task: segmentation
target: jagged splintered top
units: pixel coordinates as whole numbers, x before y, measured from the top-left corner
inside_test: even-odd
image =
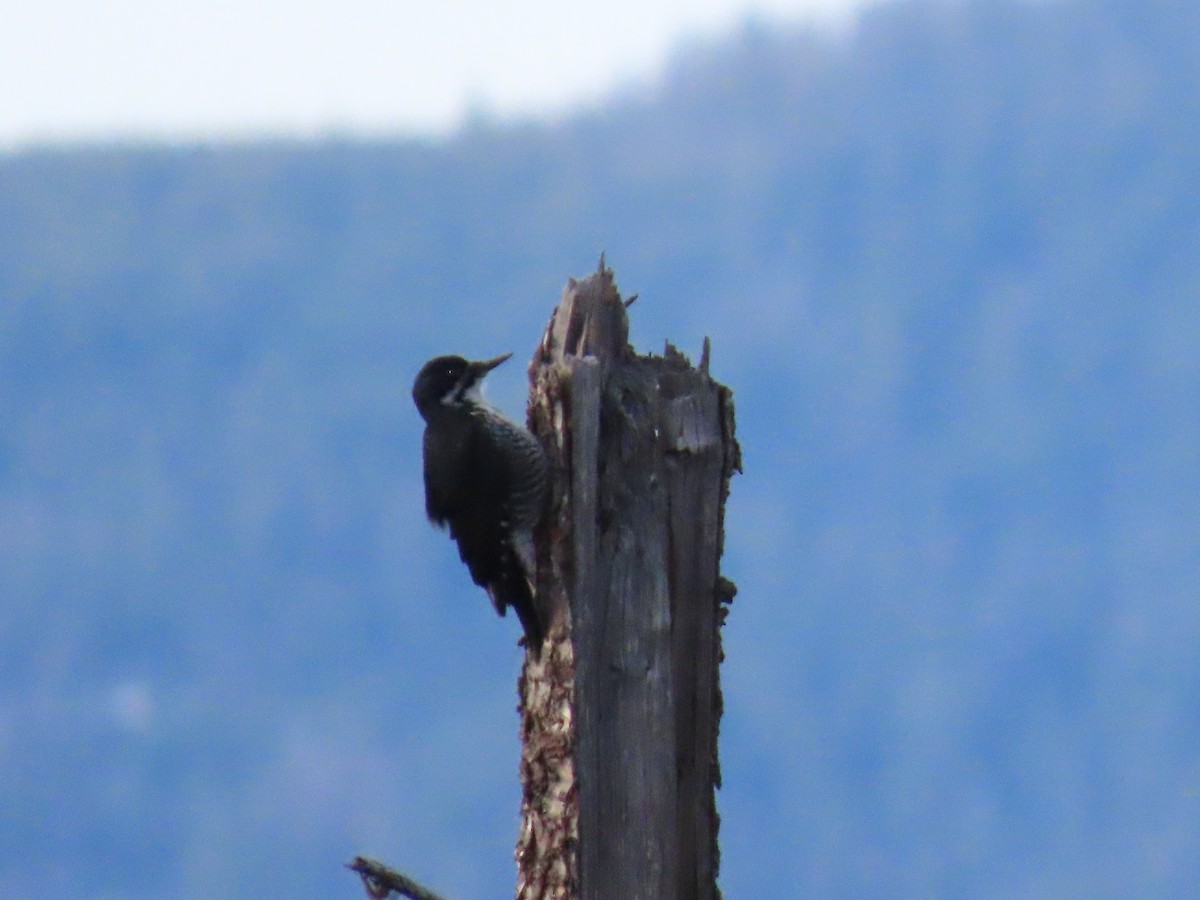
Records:
[[[609,360],[632,354],[628,341],[629,323],[625,304],[616,287],[612,270],[606,267],[602,254],[597,271],[581,281],[569,279],[563,293],[563,298],[552,317],[540,346],[540,363],[559,361],[568,356],[589,356]]]

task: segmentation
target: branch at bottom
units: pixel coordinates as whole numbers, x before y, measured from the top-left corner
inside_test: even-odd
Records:
[[[359,874],[368,896],[373,900],[385,900],[393,892],[411,900],[444,900],[446,899],[427,889],[400,873],[371,858],[361,856],[357,856],[345,866]]]

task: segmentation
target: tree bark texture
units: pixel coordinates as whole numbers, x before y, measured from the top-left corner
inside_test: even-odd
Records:
[[[588,900],[656,900],[718,897],[717,815],[720,627],[735,588],[718,571],[723,541],[723,512],[730,477],[740,466],[731,392],[709,378],[707,340],[699,370],[668,344],[663,357],[638,356],[628,344],[628,317],[609,268],[580,281],[569,281],[531,366],[530,426],[549,451],[556,471],[553,509],[538,536],[538,605],[549,631],[540,658],[528,655],[519,686],[522,718],[522,827],[518,843],[518,898],[584,898]]]

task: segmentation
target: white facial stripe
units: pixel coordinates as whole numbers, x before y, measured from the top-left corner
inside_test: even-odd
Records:
[[[442,397],[440,402],[444,405],[453,405],[464,400],[469,403],[482,404],[486,402],[482,395],[482,379],[478,380],[464,388],[464,383],[473,376],[469,369],[458,382]]]
[[[465,390],[463,396],[466,401],[473,403],[481,404],[485,401],[482,395],[482,381],[477,381]]]

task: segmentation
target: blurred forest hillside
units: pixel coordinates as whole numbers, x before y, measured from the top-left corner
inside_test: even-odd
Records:
[[[357,897],[358,885],[339,865],[357,852],[376,854],[453,897],[493,898],[511,890],[517,817],[516,622],[497,620],[445,538],[424,523],[412,375],[434,353],[517,354],[491,379],[491,399],[520,416],[528,359],[567,276],[588,274],[604,249],[632,306],[634,341],[643,352],[713,338],[713,374],[734,389],[747,472],[733,483],[725,570],[741,587],[726,630],[722,884],[728,897],[1101,897],[1200,896],[1200,72],[1200,5],[1191,0],[895,1],[870,9],[848,33],[749,24],[720,42],[685,46],[654,88],[551,123],[475,122],[449,139],[29,149],[0,159],[0,897]]]

